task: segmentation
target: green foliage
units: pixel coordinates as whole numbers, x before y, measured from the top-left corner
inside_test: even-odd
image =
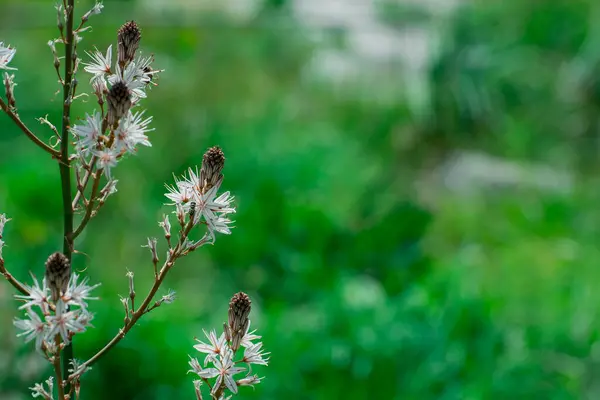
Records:
[[[592,0],[563,0],[550,2],[472,1],[447,16],[378,2],[386,25],[400,28],[422,24],[442,34],[441,46],[426,74],[425,113],[417,114],[399,81],[390,101],[374,101],[373,94],[393,86],[385,77],[367,89],[351,83],[342,89],[307,76],[312,53],[319,48],[291,12],[290,1],[264,1],[252,21],[241,23],[224,14],[140,13],[143,8],[106,2],[105,13],[91,20],[95,31],[85,34],[83,49],[104,48],[115,41],[114,31],[124,19],[137,18],[144,28],[142,50],[156,54],[157,66],[167,68],[145,103],[153,119],[152,146],[118,165],[119,192],[101,211],[78,242],[75,267],[103,285],[97,290],[103,301],[94,303],[95,328],[75,340],[75,354],[85,359],[117,333],[124,315],[117,294],[127,293],[126,267],[135,272],[138,294],[151,285],[152,267],[147,249],[140,248],[148,236],[161,236],[156,222],[166,210],[163,183],[200,161],[205,148],[219,143],[227,157],[224,188],[235,195],[238,209],[234,233],[180,261],[166,281],[178,294],[178,300],[151,313],[84,378],[82,397],[132,399],[192,398],[193,389],[187,363],[194,337],[202,335],[202,328],[218,328],[226,318],[227,302],[232,293],[243,289],[253,299],[252,327],[257,328],[272,356],[269,367],[255,370],[267,378],[253,390],[242,390],[242,398],[281,399],[381,398],[410,399],[598,398],[599,359],[597,241],[600,223],[596,183],[599,94],[598,8]],[[44,259],[62,244],[58,167],[25,139],[4,115],[0,117],[0,210],[14,219],[5,230],[7,268],[24,281],[30,271],[41,277]],[[435,186],[433,203],[423,201],[416,188],[433,184],[423,178],[444,155],[458,149],[474,149],[518,160],[541,161],[574,170],[576,184],[572,192],[558,195],[525,188],[494,189],[484,193],[449,193]],[[54,36],[52,8],[32,26],[0,15],[0,39],[18,47],[16,94],[21,116],[44,138],[51,135],[33,119],[43,115],[59,125],[57,87],[46,40]],[[23,389],[49,376],[15,335],[10,321],[17,315],[9,285],[0,287],[0,398],[22,398]],[[76,103],[76,116],[90,110],[92,99]],[[19,6],[0,4],[16,16]]]

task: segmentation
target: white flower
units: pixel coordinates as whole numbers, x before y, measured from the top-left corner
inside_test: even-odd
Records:
[[[154,128],[148,128],[148,126],[152,121],[152,116],[145,119],[142,118],[145,111],[134,113],[129,111],[126,117],[121,119],[118,127],[115,132],[115,142],[116,148],[120,150],[124,148],[131,153],[135,152],[135,147],[139,144],[150,147],[152,146],[145,133],[154,130]]]
[[[47,324],[41,320],[38,314],[28,307],[26,310],[28,319],[19,320],[19,319],[14,320],[14,325],[24,332],[18,333],[16,337],[25,336],[25,343],[29,342],[34,339],[36,340],[36,350],[40,351],[42,346],[43,341],[47,338],[48,328]]]
[[[132,95],[132,103],[135,104],[142,98],[146,98],[145,87],[151,82],[153,75],[162,71],[152,69],[151,64],[154,60],[153,56],[145,57],[140,55],[126,66],[125,70],[121,70],[120,66],[116,64],[116,73],[109,76],[108,80],[111,85],[121,80],[126,84]]]
[[[0,42],[0,69],[11,70],[16,70],[16,68],[8,67],[7,64],[11,61],[14,56],[16,52],[16,49],[9,47],[11,46],[5,47],[4,48],[3,42]]]
[[[97,164],[97,169],[103,169],[105,174],[108,179],[111,179],[111,169],[117,165],[117,156],[120,154],[114,149],[95,150],[95,149],[91,151],[94,155],[98,157]]]
[[[176,292],[172,290],[169,289],[166,295],[163,295],[160,301],[162,305],[162,303],[168,304],[172,304],[175,301],[176,297]]]
[[[230,225],[233,222],[225,216],[228,214],[235,213],[235,208],[231,206],[234,198],[227,191],[218,197],[216,195],[221,183],[219,183],[212,187],[204,194],[202,192],[203,185],[197,172],[189,168],[188,170],[189,178],[184,175],[182,180],[175,178],[175,186],[166,186],[169,192],[164,195],[173,202],[172,205],[181,206],[185,212],[189,212],[193,203],[195,208],[193,221],[196,225],[203,219],[208,227],[210,236],[213,242],[215,238],[215,232],[226,234],[231,234]]]
[[[97,49],[91,54],[86,52],[91,59],[91,63],[84,63],[84,70],[89,73],[94,74],[90,82],[94,80],[102,77],[106,74],[111,74],[112,52],[112,44],[108,48],[105,56]]]
[[[255,335],[256,330],[252,331],[250,331],[251,321],[249,320],[247,329],[245,334],[243,337],[241,342],[241,346],[246,348],[251,346],[253,345],[252,341],[255,340],[263,338],[259,335]]]
[[[46,320],[50,327],[48,338],[60,334],[65,345],[69,343],[71,334],[83,332],[90,323],[93,317],[92,315],[83,309],[79,309],[72,311],[67,311],[66,304],[60,298],[56,305],[56,311],[55,315],[46,316]]]
[[[264,365],[268,365],[268,358],[263,358],[271,353],[265,353],[262,348],[262,343],[260,342],[247,347],[246,346],[244,353],[243,362],[251,364]]]
[[[180,205],[185,205],[193,199],[193,189],[189,182],[185,181],[180,181],[175,176],[175,186],[165,185],[169,193],[165,194],[165,196],[174,202],[169,204]]]
[[[2,250],[4,246],[5,242],[1,239],[0,240],[0,260],[2,257]]]
[[[75,273],[73,273],[69,281],[68,286],[66,292],[64,296],[67,305],[76,305],[83,309],[87,309],[87,304],[86,300],[97,300],[99,297],[90,297],[90,292],[101,284],[98,284],[91,286],[87,285],[89,278],[84,278],[79,284],[78,282],[79,276]]]
[[[25,286],[30,295],[15,295],[15,298],[26,301],[27,302],[18,308],[23,309],[33,307],[31,306],[36,306],[40,307],[43,312],[46,312],[48,308],[48,303],[49,289],[46,282],[45,277],[42,281],[42,285],[41,288],[36,278],[32,274],[33,282],[33,286]]]
[[[239,367],[235,367],[232,359],[233,357],[233,353],[230,349],[226,349],[219,359],[215,359],[214,364],[216,368],[217,372],[218,377],[213,387],[213,391],[216,391],[222,384],[224,382],[227,388],[233,393],[237,393],[237,385],[232,376],[245,370],[245,368]],[[209,368],[209,370],[214,370],[214,368]]]
[[[98,142],[99,136],[103,133],[101,132],[102,126],[102,118],[100,112],[94,112],[91,117],[87,112],[85,124],[81,125],[74,125],[71,129],[72,133],[79,137],[77,143],[78,147],[86,153],[89,150],[95,148]]]
[[[211,329],[210,334],[203,330],[205,335],[209,339],[210,344],[205,343],[196,338],[199,344],[193,346],[196,350],[202,353],[207,354],[204,364],[205,367],[209,361],[213,361],[217,356],[221,354],[226,345],[225,335],[223,334],[217,339],[216,331]]]

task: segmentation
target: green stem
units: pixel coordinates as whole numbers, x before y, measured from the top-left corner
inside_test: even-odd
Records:
[[[63,112],[61,138],[60,148],[61,156],[60,171],[62,192],[63,214],[63,253],[71,261],[73,246],[73,216],[71,186],[71,176],[69,156],[68,157],[70,137],[69,131],[70,125],[70,115],[72,99],[73,72],[75,52],[74,45],[73,22],[74,0],[69,0],[66,9],[66,32],[65,55],[65,67],[63,93]],[[72,343],[65,347],[62,362],[63,376],[68,376],[69,363],[73,358],[73,350]],[[70,390],[67,381],[66,393]]]

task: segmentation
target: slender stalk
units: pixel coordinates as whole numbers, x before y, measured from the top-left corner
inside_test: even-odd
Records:
[[[0,107],[15,123],[34,143],[45,151],[49,153],[54,158],[60,159],[61,153],[51,147],[36,136],[21,120],[18,115],[13,112],[4,101],[0,97]]]
[[[72,233],[71,237],[71,241],[73,241],[82,233],[90,219],[91,219],[92,213],[97,195],[102,174],[102,169],[96,170],[96,175],[94,179],[90,200],[87,205],[85,214],[82,220],[76,230]]]
[[[65,400],[65,389],[63,383],[61,368],[61,362],[60,351],[56,352],[54,361],[53,365],[55,373],[57,379],[58,397],[59,400]],[[57,347],[59,347],[61,340],[58,334],[56,338]]]
[[[70,161],[68,156],[69,148],[69,141],[70,115],[72,99],[72,90],[75,48],[73,29],[74,0],[69,0],[65,8],[66,16],[65,66],[63,93],[63,112],[61,138],[60,148],[61,156],[60,171],[62,191],[63,213],[63,253],[71,262],[73,246],[72,244],[73,222],[73,209],[72,209]],[[64,348],[64,356],[62,360],[62,366],[65,377],[67,377],[70,360],[73,359],[73,348],[71,343]],[[68,384],[65,390],[70,391]]]
[[[68,378],[69,381],[77,377],[79,371],[82,371],[94,364],[99,359],[123,339],[128,332],[147,311],[152,300],[162,283],[170,269],[172,268],[182,249],[182,246],[193,225],[191,220],[184,229],[177,245],[173,252],[169,256],[163,265],[158,274],[152,287],[142,303],[136,311],[131,314],[131,317],[107,345],[106,345],[93,356],[82,364],[80,366],[78,371],[74,371]]]
[[[24,295],[27,296],[31,293],[26,289],[24,285],[15,278],[7,271],[5,267],[4,260],[0,258],[0,274],[3,275],[6,280],[14,287],[20,292]]]
[[[78,190],[72,203],[72,206],[73,210],[76,208],[78,203],[81,198],[90,178],[92,174],[92,169],[97,159],[97,156],[93,156],[91,159],[89,164],[87,165],[86,172],[83,178],[82,182],[80,182],[81,188],[78,188]]]

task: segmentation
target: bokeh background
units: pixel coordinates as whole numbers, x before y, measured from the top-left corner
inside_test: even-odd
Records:
[[[243,289],[253,300],[252,322],[272,355],[269,367],[254,370],[267,378],[255,390],[243,388],[239,398],[258,399],[600,399],[600,250],[599,137],[600,119],[600,5],[594,0],[511,1],[473,0],[175,0],[105,1],[104,13],[89,20],[94,30],[85,34],[79,52],[115,43],[118,26],[133,18],[143,27],[142,51],[156,54],[156,66],[166,69],[144,104],[154,117],[153,148],[143,148],[116,168],[119,188],[78,242],[75,267],[100,283],[101,302],[94,302],[95,328],[75,339],[76,356],[86,359],[118,331],[124,317],[118,295],[127,293],[126,269],[134,271],[139,295],[151,284],[152,268],[145,237],[162,235],[156,221],[166,212],[163,184],[197,163],[208,146],[221,145],[227,157],[224,187],[236,196],[236,229],[226,237],[178,262],[164,286],[177,291],[179,300],[146,316],[113,351],[84,376],[83,399],[193,399],[192,375],[186,375],[194,337],[224,322],[230,295]],[[58,167],[29,142],[5,115],[0,115],[0,211],[14,219],[5,230],[7,268],[26,282],[30,270],[41,277],[45,258],[61,246],[61,209]],[[41,137],[51,136],[34,118],[46,115],[59,125],[60,97],[47,41],[57,36],[53,1],[1,0],[0,5],[0,40],[17,47],[16,95],[21,116]],[[0,399],[28,399],[27,388],[51,374],[44,361],[16,336],[12,321],[17,315],[12,286],[0,284]],[[95,108],[92,98],[76,102],[74,116]],[[79,16],[93,5],[88,0],[77,2]],[[80,74],[81,88],[87,88],[87,75]]]

